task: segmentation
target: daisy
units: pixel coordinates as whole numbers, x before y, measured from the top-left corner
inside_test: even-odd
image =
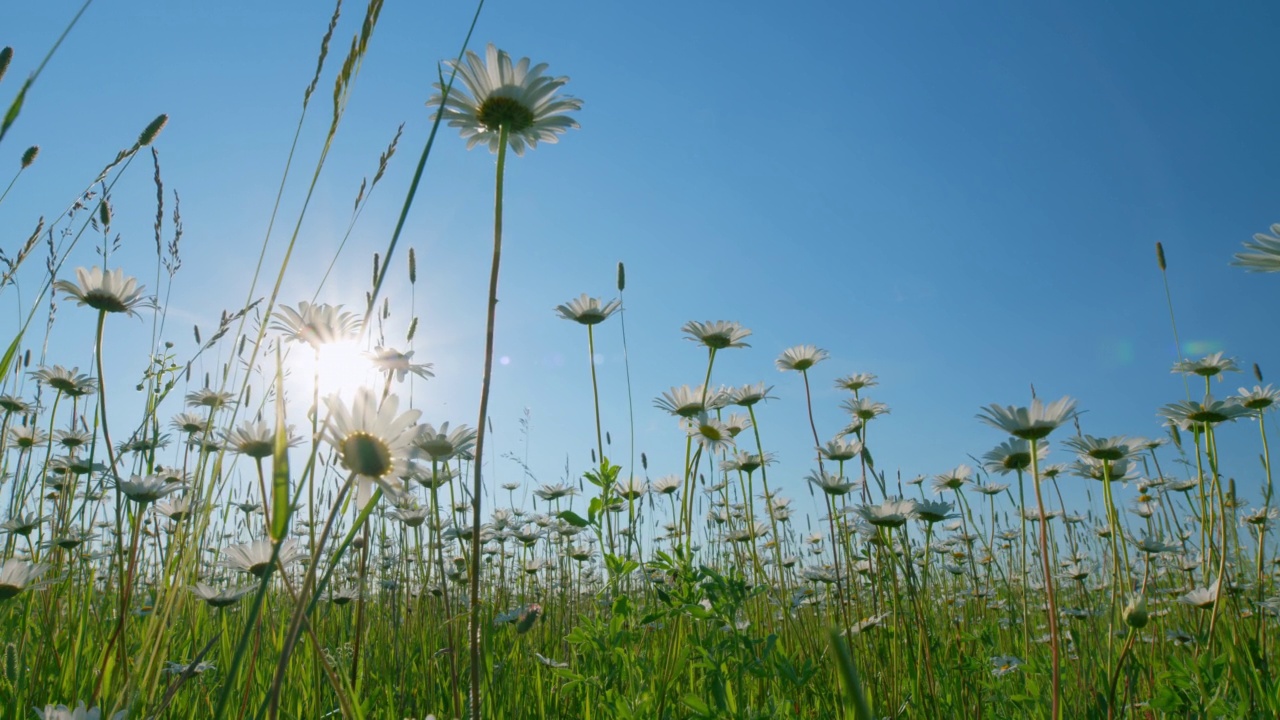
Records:
[[[1141,438],[1132,439],[1125,436],[1114,436],[1106,438],[1101,438],[1088,435],[1081,435],[1065,439],[1064,445],[1082,455],[1102,462],[1113,462],[1125,459],[1144,450]]]
[[[37,516],[32,514],[14,516],[0,525],[0,529],[15,534],[23,536],[29,536],[46,518],[43,516]]]
[[[190,434],[203,431],[209,424],[208,419],[198,414],[190,412],[184,412],[174,416],[171,422],[171,426],[184,433]]]
[[[532,494],[548,502],[577,495],[579,492],[576,487],[562,483],[558,483],[554,485],[544,485]]]
[[[9,427],[9,442],[21,449],[28,449],[45,445],[49,439],[49,435],[39,428],[34,426],[20,427]]]
[[[258,421],[242,422],[239,427],[223,435],[228,449],[255,459],[270,457],[274,454],[276,435],[274,424],[268,424],[264,421]],[[301,440],[292,435],[292,425],[286,429],[287,434],[286,447],[294,447],[300,444]]]
[[[444,422],[437,431],[429,422],[421,425],[413,444],[434,461],[443,462],[458,457],[469,460],[476,441],[476,431],[465,425],[461,425],[450,431],[448,422]]]
[[[37,381],[59,392],[71,397],[78,397],[94,393],[97,389],[97,381],[86,375],[78,373],[78,366],[68,370],[59,364],[52,367],[42,367],[30,373]]]
[[[484,142],[496,154],[504,129],[509,147],[518,155],[522,155],[526,147],[535,148],[538,142],[556,143],[560,134],[579,125],[568,113],[582,109],[582,100],[568,96],[558,96],[557,91],[567,83],[568,78],[543,76],[548,66],[544,63],[531,67],[528,57],[513,63],[508,53],[488,44],[484,61],[473,51],[467,51],[465,62],[447,61],[446,65],[456,72],[465,89],[446,88],[439,83],[433,84],[438,93],[428,100],[427,105],[441,107],[441,116],[452,127],[459,128],[469,150]]]
[[[1277,402],[1280,402],[1280,393],[1270,383],[1266,387],[1256,386],[1251,390],[1242,387],[1237,390],[1239,394],[1232,399],[1244,407],[1261,412],[1266,410],[1273,409]]]
[[[410,362],[415,351],[403,353],[392,348],[377,346],[373,352],[365,354],[373,366],[380,371],[386,373],[388,379],[394,376],[397,382],[403,382],[409,373],[425,379],[435,377],[431,370],[433,365],[429,363],[423,364],[415,364]]]
[[[863,451],[863,443],[857,440],[847,441],[837,438],[827,442],[819,451],[823,458],[834,461],[848,461],[859,457]]]
[[[758,454],[742,451],[737,451],[720,463],[720,470],[728,472],[742,472],[751,473],[763,466],[773,463],[773,453]],[[654,491],[659,493],[655,483]]]
[[[691,389],[687,384],[678,388],[673,387],[654,401],[655,406],[675,416],[686,418],[691,418],[707,411],[722,408],[728,401],[727,395],[722,391],[708,391],[703,384]]]
[[[687,418],[684,423],[687,434],[691,437],[708,453],[715,454],[729,450],[734,446],[734,441],[727,426],[722,422],[703,411],[695,417]]]
[[[1177,545],[1169,544],[1164,542],[1163,538],[1150,536],[1144,533],[1140,540],[1132,538],[1129,539],[1131,544],[1145,554],[1157,554],[1161,553],[1174,552],[1180,549]]]
[[[141,295],[143,287],[138,285],[135,278],[125,276],[121,268],[105,273],[99,266],[88,269],[82,267],[76,269],[77,283],[59,279],[54,284],[54,288],[74,297],[81,306],[86,305],[103,312],[135,314],[134,310],[138,307],[149,307],[153,304]]]
[[[743,340],[752,334],[750,330],[743,328],[739,323],[731,321],[709,321],[705,322],[689,321],[682,327],[682,331],[689,335],[688,340],[700,343],[712,350],[717,350],[729,348],[750,347]]]
[[[54,431],[53,436],[54,442],[68,449],[73,449],[85,446],[93,440],[93,435],[83,430],[60,430]]]
[[[583,325],[594,325],[602,322],[620,308],[621,301],[617,299],[612,300],[607,303],[602,303],[601,299],[588,297],[585,293],[578,298],[572,300],[565,304],[558,305],[555,310],[561,318],[573,321]]]
[[[34,404],[14,395],[6,394],[0,394],[0,410],[3,410],[7,413],[15,413],[21,415],[30,414],[36,409]]]
[[[847,481],[842,477],[830,474],[822,470],[817,470],[809,473],[806,477],[807,481],[829,495],[835,496],[844,495],[856,487],[856,483]]]
[[[338,396],[332,396],[325,400],[331,416],[324,430],[324,439],[338,452],[341,464],[355,475],[358,481],[357,502],[362,508],[372,494],[372,484],[376,483],[393,495],[399,495],[404,489],[400,476],[408,474],[407,460],[418,431],[414,424],[420,415],[420,411],[412,409],[398,415],[399,398],[394,395],[387,396],[380,406],[373,392],[361,387],[350,407]]]
[[[812,367],[819,362],[830,357],[828,352],[813,345],[799,345],[787,349],[776,359],[775,364],[780,371],[792,370],[802,372]]]
[[[387,516],[401,522],[408,527],[418,527],[424,524],[429,515],[429,508],[407,508],[395,508],[388,512]]]
[[[651,483],[651,491],[657,494],[670,495],[679,490],[682,485],[682,480],[679,476],[673,475],[666,475]]]
[[[1270,226],[1271,236],[1264,233],[1258,233],[1253,236],[1253,242],[1245,242],[1244,247],[1255,252],[1245,253],[1236,253],[1232,265],[1243,267],[1252,272],[1280,272],[1280,223]]]
[[[933,488],[936,493],[940,493],[950,490],[958,490],[970,483],[973,470],[969,466],[962,464],[952,470],[935,476],[933,480]]]
[[[1233,358],[1225,358],[1223,352],[1219,351],[1197,360],[1181,360],[1173,365],[1171,372],[1189,375],[1198,375],[1202,377],[1212,377],[1224,372],[1239,372],[1239,368]]]
[[[1016,438],[1007,440],[983,455],[984,467],[988,471],[1004,475],[1013,472],[1024,470],[1031,466],[1031,445],[1029,441]],[[1049,448],[1047,443],[1038,444],[1037,451],[1040,460],[1044,460],[1047,456]]]
[[[155,511],[175,521],[180,521],[189,518],[194,512],[196,508],[196,504],[188,497],[178,497],[163,502],[159,502],[153,506]]]
[[[43,711],[37,708],[34,709],[41,720],[102,720],[102,711],[98,708],[88,709],[82,700],[74,709],[62,704],[55,705],[51,704],[46,705]],[[110,720],[124,720],[127,711],[122,710],[112,716]]]
[[[614,494],[623,499],[628,500],[633,500],[638,499],[648,492],[648,485],[643,478],[632,476],[629,479],[615,483],[613,490]]]
[[[1178,602],[1198,608],[1203,609],[1207,609],[1212,608],[1218,597],[1219,586],[1219,582],[1215,581],[1213,585],[1208,587],[1196,588],[1182,595],[1177,598]]]
[[[844,389],[855,393],[855,394],[868,387],[872,387],[878,385],[878,380],[876,375],[869,373],[855,373],[837,379],[834,384],[839,389]]]
[[[148,475],[144,477],[137,475],[133,475],[130,480],[116,479],[115,484],[116,488],[132,501],[142,504],[152,503],[169,494],[185,487],[182,483],[170,483],[167,478],[160,475]]]
[[[48,566],[41,563],[32,563],[14,558],[6,561],[0,569],[0,602],[13,598],[22,592],[48,570]]]
[[[902,526],[915,514],[916,506],[916,501],[909,499],[891,498],[877,505],[862,505],[857,508],[857,512],[868,522],[874,526],[879,527],[897,528]]]
[[[1193,426],[1200,424],[1210,425],[1233,420],[1249,414],[1249,409],[1241,405],[1233,398],[1223,401],[1216,400],[1207,394],[1203,402],[1183,401],[1166,405],[1156,413],[1167,418],[1168,422],[1186,430],[1191,430]]]
[[[753,385],[746,385],[736,388],[731,388],[725,392],[726,401],[730,404],[748,408],[764,400],[772,398],[768,393],[772,390],[772,386],[767,387],[761,382]]]
[[[1026,440],[1036,440],[1044,438],[1060,425],[1076,415],[1075,401],[1068,397],[1064,397],[1046,406],[1038,398],[1034,398],[1030,407],[1001,406],[993,404],[982,410],[977,417],[984,422],[997,428],[1004,430],[1015,437]]]
[[[855,425],[859,428],[867,422],[881,415],[886,415],[890,413],[890,409],[886,404],[864,398],[847,399],[841,403],[841,407],[850,413],[855,419]]]
[[[185,401],[188,406],[197,407],[206,407],[214,409],[235,404],[235,395],[225,391],[217,391],[207,388],[203,388],[187,394]]]
[[[915,502],[914,514],[917,519],[929,524],[940,522],[956,517],[952,512],[954,505],[948,502],[933,500],[920,500]]]
[[[1025,662],[1014,656],[997,656],[992,658],[991,662],[993,667],[992,671],[992,675],[996,677],[1001,677],[1018,670]]]
[[[231,587],[218,590],[209,585],[198,581],[195,586],[191,587],[191,591],[195,596],[204,601],[211,607],[216,608],[228,607],[237,603],[247,595],[255,590],[256,586]],[[268,546],[267,558],[269,561],[270,551]]]
[[[307,343],[317,350],[324,344],[354,340],[359,337],[362,322],[355,312],[346,311],[340,306],[325,304],[314,304],[303,301],[299,302],[296,309],[283,305],[273,315],[275,321],[270,327],[282,332],[288,340]]]
[[[272,542],[267,540],[259,540],[248,543],[229,546],[221,550],[224,558],[219,564],[224,567],[245,572],[260,578],[267,574],[272,554]],[[285,567],[306,558],[293,539],[289,538],[284,541],[280,549],[278,558],[281,566]]]

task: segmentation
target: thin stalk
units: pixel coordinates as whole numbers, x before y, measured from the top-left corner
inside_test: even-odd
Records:
[[[480,614],[479,591],[480,584],[482,463],[494,349],[494,333],[497,299],[497,288],[500,270],[503,210],[503,185],[509,128],[504,123],[499,129],[498,152],[495,185],[494,240],[486,323],[486,341],[475,455],[472,506],[472,548],[469,577],[470,605],[469,614],[470,658],[470,713],[472,720],[481,720],[481,700],[480,693],[482,649],[480,639]]]

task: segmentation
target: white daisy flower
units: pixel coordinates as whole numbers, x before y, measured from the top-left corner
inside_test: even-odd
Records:
[[[522,155],[526,147],[536,147],[538,142],[556,143],[561,132],[580,126],[568,113],[581,109],[582,101],[569,96],[557,96],[557,91],[568,81],[567,77],[543,76],[548,67],[545,63],[532,66],[528,57],[513,63],[510,55],[489,43],[484,62],[474,51],[468,51],[464,62],[447,61],[462,81],[463,88],[452,87],[447,91],[439,82],[434,85],[439,92],[428,100],[428,106],[442,106],[442,116],[450,126],[459,128],[469,150],[484,142],[493,153],[498,151],[502,127],[506,128],[508,145],[518,155]]]

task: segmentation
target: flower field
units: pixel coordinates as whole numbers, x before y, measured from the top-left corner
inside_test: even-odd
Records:
[[[181,205],[163,182],[158,151],[170,118],[157,116],[55,216],[26,217],[0,199],[8,232],[0,245],[0,293],[14,329],[0,344],[0,718],[592,718],[1260,718],[1280,716],[1276,519],[1268,435],[1280,395],[1257,363],[1220,352],[1181,355],[1168,367],[1186,390],[1151,410],[1159,435],[1104,435],[1077,398],[1037,396],[972,408],[990,441],[963,464],[909,477],[876,444],[889,414],[874,367],[851,370],[819,344],[776,348],[757,381],[731,385],[723,364],[757,339],[746,321],[690,320],[679,329],[699,376],[654,395],[627,385],[628,435],[635,438],[635,404],[661,413],[672,453],[654,461],[601,415],[623,413],[601,394],[603,330],[619,327],[626,362],[628,266],[618,263],[610,297],[581,294],[545,311],[577,336],[592,436],[548,440],[589,458],[586,470],[543,483],[510,447],[499,449],[525,472],[497,480],[490,402],[504,305],[500,284],[523,269],[502,264],[512,185],[547,182],[540,166],[512,176],[512,164],[576,140],[583,106],[561,69],[471,39],[439,67],[426,103],[433,123],[407,187],[380,186],[402,143],[398,133],[356,196],[345,243],[374,190],[404,196],[395,230],[376,247],[364,287],[343,304],[284,295],[292,262],[309,250],[299,217],[278,219],[256,263],[248,251],[233,280],[247,301],[191,334],[170,309],[188,287]],[[492,162],[492,192],[467,212],[492,214],[491,263],[472,283],[487,299],[478,398],[463,410],[424,403],[422,388],[453,380],[420,350],[436,316],[417,311],[420,253],[401,232],[436,146],[464,141],[475,163]],[[280,185],[310,200],[355,84],[383,7],[371,1],[348,48],[328,25],[299,119],[327,126],[316,167],[289,171]],[[16,51],[0,50],[0,87],[6,94],[0,153],[21,157],[11,190],[40,162],[40,149],[6,142],[41,78],[5,76]],[[1220,259],[1240,274],[1280,272],[1280,224]],[[121,218],[155,218],[154,251],[143,264],[121,249]],[[116,199],[116,182],[154,175],[155,205]],[[802,434],[805,456],[781,458],[769,435],[782,426]],[[1156,242],[1151,270],[1167,273],[1164,246]],[[839,426],[828,424],[830,389],[838,393]],[[151,344],[119,341],[142,327]],[[796,381],[776,390],[763,373]]]

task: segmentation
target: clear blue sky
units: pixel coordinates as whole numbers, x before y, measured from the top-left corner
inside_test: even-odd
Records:
[[[1280,279],[1228,266],[1243,241],[1280,219],[1274,45],[1280,10],[1274,3],[920,3],[538,2],[490,0],[481,17],[472,47],[491,42],[572,78],[565,90],[585,101],[580,129],[509,164],[498,352],[492,412],[496,453],[523,452],[517,424],[525,407],[531,410],[530,463],[542,482],[560,480],[567,455],[576,478],[594,445],[584,331],[554,316],[552,307],[581,293],[613,297],[616,262],[627,264],[626,318],[636,410],[636,450],[648,453],[651,477],[679,471],[683,435],[651,400],[672,385],[700,383],[706,356],[678,331],[686,320],[731,319],[753,329],[752,348],[722,353],[713,383],[766,382],[777,386],[760,419],[766,443],[782,460],[773,481],[800,500],[812,453],[800,377],[773,369],[778,352],[797,343],[818,344],[832,356],[813,370],[818,430],[824,442],[846,423],[832,379],[851,372],[874,372],[882,384],[868,393],[893,409],[873,426],[870,445],[882,469],[908,477],[945,471],[1005,439],[973,418],[983,404],[1027,404],[1032,383],[1043,398],[1077,397],[1088,434],[1159,435],[1158,406],[1187,397],[1170,366],[1177,358],[1153,245],[1163,241],[1184,352],[1194,356],[1220,349],[1280,380],[1280,346],[1273,331]],[[321,2],[163,3],[97,0],[45,70],[0,152],[0,168],[15,168],[22,148],[39,143],[43,153],[0,209],[6,251],[17,245],[41,215],[55,216],[96,171],[161,111],[172,118],[158,143],[166,185],[182,194],[185,263],[171,301],[171,338],[189,353],[192,322],[211,328],[220,310],[242,304],[331,5]],[[406,124],[401,147],[320,299],[360,306],[374,253],[383,252],[431,119],[425,106],[439,61],[456,54],[474,8],[466,3],[389,2],[306,220],[281,300],[309,300],[346,226],[355,192],[400,123]],[[491,231],[493,157],[448,133],[440,136],[404,237],[419,257],[417,359],[435,363],[436,377],[414,399],[428,421],[475,424]],[[80,4],[52,0],[0,5],[0,42],[18,52],[0,95],[6,104]],[[364,9],[349,1],[303,138],[270,255],[278,258],[321,143],[334,71]],[[115,190],[121,265],[153,286],[151,170],[140,163]],[[605,424],[626,463],[627,412],[619,322],[614,317],[597,337]],[[1222,440],[1234,475],[1256,489],[1256,429],[1240,422]],[[87,335],[73,334],[74,307],[63,305],[50,360],[88,367]],[[143,344],[111,348],[120,373],[134,379],[145,360],[145,323],[112,319]],[[393,276],[392,338],[402,338],[410,313],[402,253]],[[499,458],[494,480],[518,480],[519,468]],[[1222,396],[1253,380],[1245,372],[1216,387]],[[17,296],[4,294],[6,324]]]

